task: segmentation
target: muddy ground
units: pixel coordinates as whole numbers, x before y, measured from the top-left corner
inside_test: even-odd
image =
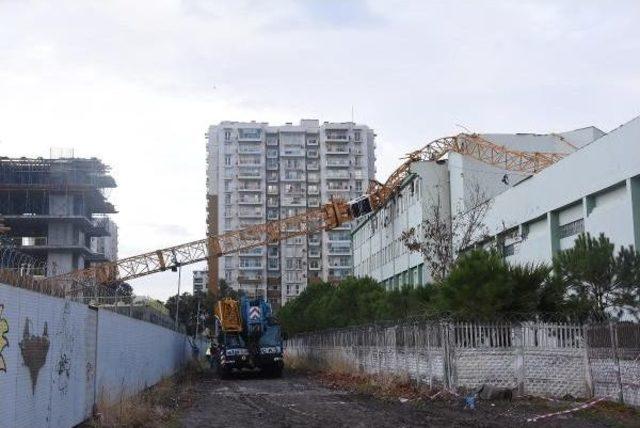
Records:
[[[419,426],[442,427],[498,427],[531,426],[578,427],[640,426],[640,418],[637,413],[607,408],[606,403],[600,408],[556,417],[533,423],[527,423],[525,419],[538,415],[566,409],[577,404],[573,402],[554,402],[536,399],[517,399],[513,401],[479,402],[476,411],[464,410],[462,399],[432,400],[425,398],[401,402],[398,397],[377,398],[370,395],[324,386],[320,377],[287,373],[280,379],[267,379],[253,376],[220,381],[214,374],[206,372],[194,387],[192,406],[180,411],[172,423],[185,427],[344,427],[412,427]]]

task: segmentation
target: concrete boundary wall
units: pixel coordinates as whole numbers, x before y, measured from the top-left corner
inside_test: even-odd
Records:
[[[92,309],[85,305],[11,286],[0,284],[0,427],[71,427],[91,417],[94,405],[100,398],[114,401],[136,393],[158,382],[162,377],[171,375],[192,357],[191,344],[185,335],[150,323],[134,319],[105,310]],[[206,344],[199,343],[202,356]]]
[[[372,374],[405,375],[420,383],[432,386],[474,389],[484,383],[516,389],[519,394],[555,397],[570,395],[583,398],[595,396],[640,406],[640,325],[630,323],[591,325],[538,323],[513,323],[491,324],[440,322],[421,322],[392,325],[373,325],[298,335],[289,339],[286,345],[287,356],[297,358],[328,367],[348,368],[353,371]]]

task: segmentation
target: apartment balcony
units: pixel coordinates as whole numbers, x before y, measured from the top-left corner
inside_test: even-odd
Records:
[[[349,186],[343,186],[337,187],[339,186],[335,186],[331,187],[327,187],[327,191],[336,192],[348,192],[351,190]]]
[[[270,221],[274,221],[279,219],[279,215],[276,213],[268,213],[267,216],[267,220]]]
[[[309,200],[308,203],[308,207],[315,208],[319,207],[320,205],[320,204],[319,200],[315,199],[313,200]]]
[[[255,276],[249,276],[239,275],[236,280],[240,283],[252,284],[256,284],[261,283],[263,279],[261,275]]]
[[[326,154],[335,155],[348,155],[350,152],[348,147],[338,146],[327,146],[326,149]]]
[[[320,179],[319,174],[315,173],[308,173],[307,176],[307,182],[314,183],[319,183],[320,181]]]
[[[347,132],[337,131],[339,132],[325,132],[325,139],[326,141],[337,142],[346,142],[350,141],[349,137]]]
[[[281,148],[280,152],[280,156],[285,157],[303,157],[307,154],[306,153],[304,148]]]
[[[310,247],[307,255],[311,258],[320,258],[321,256],[322,255],[320,250],[319,247],[312,248]]]
[[[257,141],[261,141],[262,135],[262,131],[259,129],[239,129],[238,132],[238,141],[250,141],[254,142]]]
[[[310,195],[319,195],[319,189],[317,188],[313,189],[309,188],[307,191],[307,194]]]
[[[262,210],[240,210],[238,213],[238,217],[241,218],[263,218],[264,214]]]
[[[279,202],[277,198],[268,198],[267,203],[267,207],[275,208],[279,207]]]
[[[263,152],[263,147],[259,145],[246,145],[240,144],[238,147],[238,153],[241,154],[262,154]]]
[[[282,176],[281,177],[281,181],[306,181],[306,178],[304,173],[287,173]]]
[[[307,152],[307,157],[310,158],[317,158],[319,157],[319,153],[317,149],[308,149]]]
[[[239,251],[239,256],[241,256],[246,257],[244,256],[253,257],[258,257],[263,255],[263,248],[259,247],[255,248]]]
[[[262,264],[241,264],[237,267],[241,270],[262,270],[263,268]]]
[[[238,172],[238,178],[241,179],[259,179],[263,176],[262,175],[260,170],[254,170],[240,169]]]
[[[328,180],[349,180],[350,178],[350,172],[348,171],[340,171],[342,170],[335,171],[331,170],[333,171],[327,171],[325,178]]]
[[[259,185],[255,186],[257,185],[250,186],[247,185],[243,186],[239,186],[237,189],[238,192],[262,192],[263,189]]]
[[[326,167],[341,167],[341,168],[350,166],[350,162],[349,159],[345,159],[340,158],[336,159],[327,159],[325,163]]]
[[[306,199],[301,197],[284,197],[282,203],[283,206],[305,206],[306,204]]]
[[[330,244],[328,247],[328,251],[329,255],[351,255],[351,249],[350,245],[338,245]]]
[[[238,204],[241,205],[261,205],[263,201],[262,198],[258,197],[247,197],[249,195],[242,195],[246,197],[243,197],[239,198],[238,200]],[[259,195],[254,195],[257,196]]]
[[[307,171],[315,171],[319,170],[319,162],[315,161],[317,162],[311,162],[307,163],[306,167]]]
[[[260,160],[258,161],[239,161],[238,164],[239,167],[256,167],[256,168],[264,166],[263,165],[263,164]]]

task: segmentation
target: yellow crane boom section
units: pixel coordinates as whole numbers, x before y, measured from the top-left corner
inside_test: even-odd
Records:
[[[68,291],[87,285],[106,284],[129,280],[154,273],[205,260],[210,256],[217,257],[297,236],[335,228],[346,222],[367,214],[383,206],[393,195],[410,172],[411,163],[418,161],[437,161],[451,151],[469,156],[488,164],[508,170],[533,174],[563,158],[565,153],[525,152],[508,149],[490,142],[476,134],[460,134],[455,136],[438,139],[407,155],[404,162],[393,172],[384,184],[375,182],[371,184],[368,194],[351,201],[334,200],[320,207],[292,217],[251,226],[208,238],[121,259],[45,279],[51,285],[64,287]]]

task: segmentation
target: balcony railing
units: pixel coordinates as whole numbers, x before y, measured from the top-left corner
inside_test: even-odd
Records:
[[[238,178],[260,178],[261,176],[261,171],[257,170],[252,170],[240,169],[238,172]]]
[[[325,135],[326,135],[326,140],[337,141],[347,141],[349,140],[347,132],[336,131],[332,132],[331,131],[327,131]]]
[[[283,205],[292,206],[302,206],[306,205],[306,201],[305,198],[299,197],[284,197],[283,201]]]
[[[253,154],[261,154],[263,150],[262,146],[256,145],[239,145],[238,148],[238,152],[242,154],[248,153]]]
[[[326,179],[330,180],[334,180],[338,179],[339,180],[349,179],[350,175],[349,171],[327,171],[326,178]]]
[[[264,214],[262,210],[239,210],[238,215],[242,218],[262,218]]]
[[[305,156],[305,149],[303,148],[281,148],[280,156]]]
[[[255,197],[249,197],[249,195],[244,195],[238,199],[238,204],[262,204],[262,198],[258,195],[253,196]]]
[[[347,159],[327,159],[326,162],[326,166],[329,167],[347,167],[350,165],[350,161]]]
[[[348,147],[334,146],[327,146],[326,151],[327,154],[347,154],[350,152],[349,151]]]
[[[331,245],[331,243],[328,247],[328,251],[330,255],[350,255],[351,253],[351,247],[348,245]]]
[[[251,192],[262,191],[261,187],[260,186],[252,185],[253,186],[247,185],[243,185],[245,186],[239,186],[237,190],[239,191],[246,192]]]
[[[281,180],[286,181],[300,181],[305,180],[305,174],[300,172],[294,173],[296,172],[286,172],[281,178]]]

